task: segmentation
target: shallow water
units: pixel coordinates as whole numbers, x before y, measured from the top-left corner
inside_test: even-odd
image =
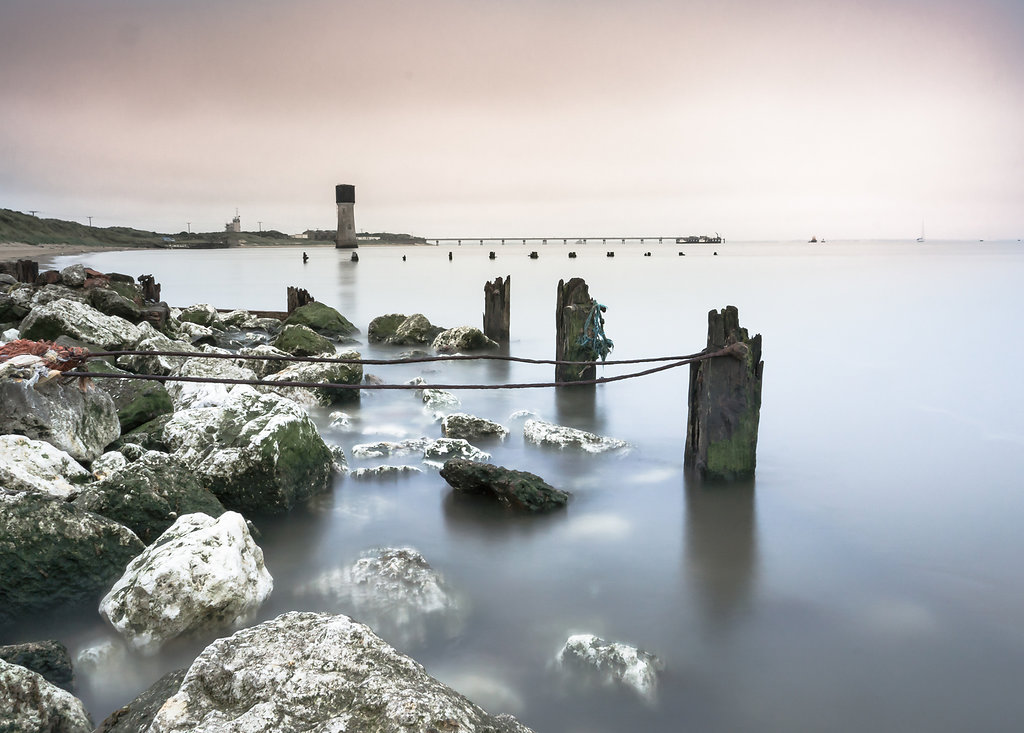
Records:
[[[1015,327],[1024,310],[1024,247],[1018,243],[756,243],[676,246],[649,243],[362,248],[355,264],[347,251],[310,246],[308,264],[296,248],[122,252],[58,258],[57,267],[80,261],[103,271],[156,275],[168,303],[284,310],[286,286],[301,286],[363,328],[377,314],[421,312],[441,326],[480,325],[484,281],[512,275],[512,355],[553,358],[555,285],[560,278],[584,277],[594,298],[607,305],[606,326],[618,359],[690,353],[704,347],[707,310],[738,305],[742,325],[764,337],[765,372],[756,483],[712,490],[688,482],[682,471],[687,370],[679,369],[590,389],[461,392],[462,410],[514,428],[504,443],[481,444],[495,463],[536,473],[574,494],[567,512],[539,518],[509,517],[480,504],[455,501],[436,470],[387,482],[338,478],[332,493],[280,520],[260,523],[262,547],[276,587],[260,618],[299,608],[335,609],[295,593],[297,586],[377,545],[410,545],[420,550],[464,600],[463,624],[397,645],[491,712],[511,712],[537,731],[712,730],[719,731],[1008,730],[1024,715],[1019,686],[1024,665],[1024,575],[1020,571],[1024,509],[1024,392],[1018,383],[1024,347]],[[578,631],[635,644],[658,655],[667,663],[656,700],[575,684],[550,664],[566,637]],[[350,458],[355,443],[441,434],[412,392],[364,392],[348,432],[330,429],[326,408],[313,414],[327,441],[343,445],[352,468],[371,464]],[[78,670],[80,693],[98,721],[168,670],[185,665],[209,639],[177,644],[152,660],[129,656],[99,674]],[[583,455],[529,446],[510,414],[524,408],[550,420],[630,441],[626,455]],[[554,367],[491,363],[443,363],[366,369],[394,383],[421,374],[430,382],[549,382]],[[44,619],[31,634],[62,638],[74,652],[113,635],[88,608],[67,620]],[[395,356],[399,349],[361,346],[364,357]],[[630,367],[604,367],[600,375],[624,373]]]

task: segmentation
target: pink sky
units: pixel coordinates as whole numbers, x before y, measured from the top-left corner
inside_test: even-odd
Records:
[[[334,227],[334,184],[357,185],[356,225],[362,230],[405,231],[430,237],[724,234],[731,239],[914,238],[924,221],[930,238],[1024,238],[1024,4],[1010,0],[804,0],[632,0],[449,0],[441,1],[247,0],[3,0],[0,17],[0,207],[39,211],[42,216],[175,232],[220,230],[239,208],[244,229]]]

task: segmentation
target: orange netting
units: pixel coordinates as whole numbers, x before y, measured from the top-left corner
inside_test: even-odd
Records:
[[[85,348],[60,346],[52,342],[19,339],[0,346],[0,363],[4,362],[15,356],[26,355],[41,357],[49,369],[59,371],[68,371],[74,369],[84,363],[88,357],[90,352]]]

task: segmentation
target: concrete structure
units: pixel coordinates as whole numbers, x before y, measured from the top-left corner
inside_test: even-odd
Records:
[[[337,184],[336,189],[336,199],[338,211],[338,225],[336,243],[336,248],[358,248],[354,218],[355,186],[350,184]]]
[[[228,232],[239,233],[241,230],[240,221],[240,217],[236,208],[236,213],[231,223],[225,224],[225,231]]]

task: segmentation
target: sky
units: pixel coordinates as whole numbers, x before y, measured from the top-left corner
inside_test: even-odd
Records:
[[[915,238],[924,226],[929,239],[1024,238],[1024,4],[1018,0],[227,0],[0,0],[0,207],[101,226],[128,226],[162,232],[221,231],[238,209],[244,230],[275,229],[289,233],[337,226],[334,185],[355,184],[357,229],[414,233],[424,237],[665,236],[719,233],[732,240]]]

